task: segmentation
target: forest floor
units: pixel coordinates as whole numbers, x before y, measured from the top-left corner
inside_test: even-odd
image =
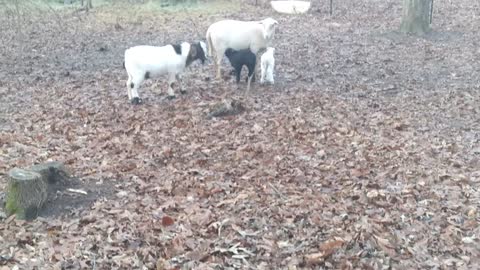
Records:
[[[480,44],[479,2],[465,0],[440,2],[435,6],[432,33],[423,38],[398,34],[402,10],[400,1],[335,1],[334,16],[329,16],[323,2],[315,2],[309,14],[298,16],[279,15],[267,8],[237,5],[232,11],[186,11],[163,13],[103,6],[88,13],[71,9],[48,10],[39,15],[4,10],[0,22],[0,192],[6,187],[8,170],[50,160],[62,161],[73,172],[72,187],[87,191],[88,196],[57,190],[40,218],[29,222],[0,217],[0,269],[41,269],[475,269],[480,263]],[[223,18],[255,20],[271,16],[280,22],[274,44],[276,51],[276,82],[274,86],[257,85],[246,95],[244,81],[237,87],[232,78],[221,82],[213,80],[213,63],[195,64],[185,74],[184,86],[188,93],[167,101],[165,79],[147,82],[139,92],[145,103],[136,107],[128,103],[122,61],[125,48],[141,44],[159,45],[203,39],[208,25]],[[207,119],[208,108],[227,97],[242,102],[247,110],[240,115]]]

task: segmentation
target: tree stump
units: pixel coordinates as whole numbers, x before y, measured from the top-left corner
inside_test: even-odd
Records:
[[[47,190],[48,186],[47,181],[45,181],[40,173],[34,171],[15,168],[8,172],[8,184],[6,202],[5,208],[8,215],[15,214],[18,219],[32,219],[37,217],[39,211],[47,200],[48,191]]]
[[[401,25],[400,30],[405,33],[408,33],[422,35],[428,33],[430,30],[429,24],[430,18],[430,14],[431,0],[404,0],[403,5],[403,16]]]
[[[47,183],[48,184],[53,184],[64,181],[64,180],[68,179],[70,174],[62,163],[54,161],[50,162],[48,162],[31,166],[29,169],[35,172],[37,172],[41,174],[43,178]]]

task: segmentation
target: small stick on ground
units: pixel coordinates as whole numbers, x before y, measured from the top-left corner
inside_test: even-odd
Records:
[[[76,193],[86,195],[88,194],[86,191],[78,189],[73,189],[70,188],[66,190],[73,193]]]
[[[268,183],[277,194],[278,195],[280,195],[278,196],[284,200],[287,200],[287,197],[280,192],[272,183]]]

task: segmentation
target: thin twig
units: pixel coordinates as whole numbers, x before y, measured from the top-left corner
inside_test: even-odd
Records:
[[[66,190],[73,193],[76,193],[86,195],[88,194],[86,191],[78,189],[73,189],[70,188]]]
[[[269,183],[268,183],[277,194],[280,197],[285,200],[288,198],[280,192],[273,184]]]

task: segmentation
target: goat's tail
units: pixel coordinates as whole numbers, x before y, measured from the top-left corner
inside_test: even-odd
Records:
[[[211,32],[208,30],[207,31],[206,37],[207,41],[208,49],[207,48],[208,52],[208,56],[211,57],[212,57],[213,53],[213,48],[211,36]]]

